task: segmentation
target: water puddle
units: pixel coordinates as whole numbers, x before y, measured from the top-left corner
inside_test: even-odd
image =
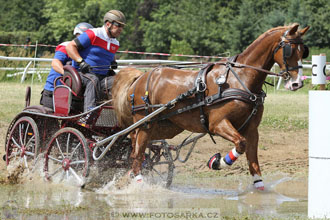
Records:
[[[251,184],[248,176],[237,177],[203,178],[176,177],[172,186],[168,189],[156,185],[142,184],[131,184],[120,189],[116,188],[114,181],[109,181],[106,185],[94,188],[82,189],[75,186],[47,183],[41,178],[27,181],[23,184],[5,185],[0,185],[0,205],[1,219],[123,219],[140,219],[144,218],[157,219],[207,219],[220,219],[225,216],[230,217],[234,216],[240,219],[247,217],[254,218],[260,216],[272,218],[307,218],[307,178],[294,178],[278,174],[264,177],[266,190],[261,192],[254,189]]]

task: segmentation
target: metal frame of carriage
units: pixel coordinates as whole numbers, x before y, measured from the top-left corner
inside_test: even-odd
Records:
[[[11,162],[21,164],[29,172],[33,172],[38,161],[44,161],[43,172],[45,179],[54,181],[72,180],[82,187],[86,184],[89,173],[90,167],[104,158],[106,168],[130,168],[130,160],[131,144],[127,134],[178,102],[178,98],[172,100],[129,127],[123,130],[118,127],[115,114],[111,104],[111,100],[104,102],[88,112],[81,113],[82,95],[82,88],[79,73],[71,66],[65,66],[65,75],[60,79],[64,85],[56,86],[53,94],[54,110],[41,106],[30,106],[30,88],[27,89],[25,98],[26,104],[24,110],[15,117],[10,124],[6,135],[5,148],[6,153],[3,158],[8,166]],[[157,140],[150,143],[146,151],[142,172],[153,181],[157,181],[169,188],[172,182],[175,161],[186,162],[197,142],[205,133],[193,137],[189,136],[178,146],[169,145],[165,140]],[[81,117],[91,112],[94,111],[98,114],[91,124],[83,124],[78,122]],[[190,145],[187,155],[182,160],[180,156],[181,147]],[[171,153],[175,151],[175,156]]]

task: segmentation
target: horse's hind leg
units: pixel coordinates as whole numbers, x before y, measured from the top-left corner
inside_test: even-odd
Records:
[[[218,153],[211,157],[208,163],[209,168],[214,169],[218,169],[222,168],[227,167],[233,164],[238,157],[245,152],[247,143],[246,139],[238,132],[228,120],[225,119],[215,126],[210,128],[210,131],[214,133],[219,135],[229,141],[230,141],[235,144],[235,148],[230,151],[225,157],[221,158],[220,154]]]
[[[260,190],[264,190],[264,184],[261,178],[261,173],[259,164],[258,159],[258,143],[259,137],[258,130],[256,129],[254,130],[249,130],[249,132],[247,136],[246,136],[248,144],[248,146],[246,150],[246,155],[249,167],[250,174],[252,175],[253,179],[253,183],[255,187],[256,188]]]

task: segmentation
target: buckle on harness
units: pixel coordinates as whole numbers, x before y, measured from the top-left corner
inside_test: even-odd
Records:
[[[206,86],[205,81],[204,83],[200,77],[197,82],[197,92],[204,92],[206,90]]]
[[[250,100],[253,102],[255,102],[257,100],[257,96],[254,94],[250,96]]]
[[[210,96],[205,98],[205,102],[208,104],[211,104],[213,102],[213,98],[214,97]]]

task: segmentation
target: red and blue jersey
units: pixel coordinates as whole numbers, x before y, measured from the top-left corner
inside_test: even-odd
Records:
[[[62,66],[66,65],[67,62],[72,60],[68,55],[65,49],[69,42],[68,40],[68,42],[64,42],[60,44],[56,47],[55,52],[54,59],[58,59],[64,65]],[[54,82],[56,78],[62,76],[61,74],[57,72],[52,68],[47,78],[46,83],[44,87],[44,89],[51,91],[54,91]],[[58,79],[57,84],[57,85],[61,84]]]
[[[78,39],[83,49],[79,50],[80,56],[92,67],[92,71],[94,74],[107,75],[108,70],[111,63],[115,58],[115,54],[119,47],[119,43],[117,39],[108,37],[104,26],[98,28],[90,29],[86,31],[78,37]],[[79,69],[78,63],[73,62],[73,66],[77,69]]]

